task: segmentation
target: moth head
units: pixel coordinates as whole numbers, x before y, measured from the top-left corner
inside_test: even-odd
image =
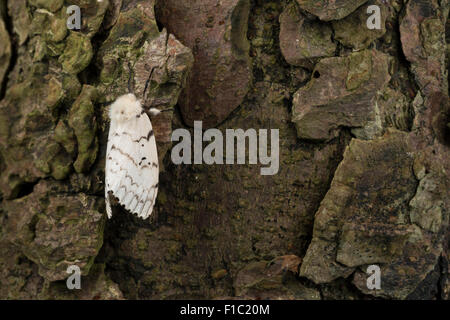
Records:
[[[119,97],[110,107],[110,119],[115,122],[120,123],[126,122],[132,119],[141,114],[142,110],[141,104],[135,96],[135,95],[130,93]]]

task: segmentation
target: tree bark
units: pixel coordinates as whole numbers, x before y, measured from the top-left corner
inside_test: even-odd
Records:
[[[0,13],[0,299],[154,299],[227,298],[260,299],[449,299],[448,250],[450,199],[450,114],[448,80],[448,0],[358,0],[336,1],[289,0],[275,1],[251,0],[193,0],[89,0],[1,0]],[[109,124],[108,107],[118,96],[133,91],[146,109],[155,107],[165,111],[152,119],[161,169],[158,199],[151,219],[143,221],[116,205],[112,219],[106,217],[104,199],[105,156]],[[217,128],[225,135],[227,129],[279,129],[279,172],[271,176],[260,175],[262,165],[174,164],[171,159],[171,133],[180,127],[193,131],[193,121],[204,121],[203,129]],[[82,290],[68,290],[65,283],[69,265],[81,267]],[[67,29],[68,6],[79,5],[82,19],[81,30]],[[370,290],[367,285],[367,266],[381,267],[381,289]],[[368,6],[379,7],[380,29],[368,29]]]

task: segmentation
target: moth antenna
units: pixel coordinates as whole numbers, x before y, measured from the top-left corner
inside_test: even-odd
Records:
[[[132,69],[131,63],[129,61],[128,64],[129,72],[128,87],[129,93],[133,93],[134,95],[134,89],[132,85],[132,80],[134,73]]]

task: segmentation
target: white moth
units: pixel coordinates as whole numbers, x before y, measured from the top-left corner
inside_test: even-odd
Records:
[[[156,143],[151,123],[149,118],[134,94],[127,94],[118,98],[110,107],[110,126],[107,147],[105,175],[105,187],[106,209],[109,219],[112,215],[110,200],[111,193],[126,210],[144,219],[148,218],[151,214],[154,206],[158,190],[159,170]],[[155,115],[160,111],[156,109],[150,109],[150,113]]]

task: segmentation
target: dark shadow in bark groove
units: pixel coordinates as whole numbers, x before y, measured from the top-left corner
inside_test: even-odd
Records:
[[[17,62],[18,56],[18,41],[16,36],[13,31],[13,24],[12,17],[8,14],[8,10],[6,4],[6,0],[4,4],[5,8],[4,21],[6,29],[9,35],[11,44],[11,56],[8,67],[6,71],[4,76],[3,83],[0,82],[0,101],[3,100],[6,94],[9,77],[10,74],[14,68]]]

